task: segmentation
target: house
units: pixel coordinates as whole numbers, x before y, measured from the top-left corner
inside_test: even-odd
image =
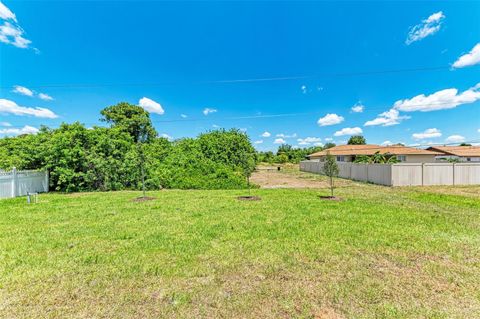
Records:
[[[441,152],[437,151],[420,149],[398,145],[386,146],[369,144],[365,145],[340,145],[318,152],[309,155],[307,159],[314,160],[324,161],[327,154],[328,153],[336,157],[337,162],[353,162],[358,155],[373,155],[377,152],[384,154],[388,153],[397,158],[400,162],[415,163],[431,163],[436,161],[435,157],[442,154]]]
[[[455,159],[461,162],[480,162],[480,146],[436,146],[427,148],[428,150],[443,153],[435,158],[439,161],[444,161],[450,159]]]

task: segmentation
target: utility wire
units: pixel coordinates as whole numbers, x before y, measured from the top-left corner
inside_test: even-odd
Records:
[[[154,124],[159,123],[172,123],[191,122],[226,121],[238,120],[253,119],[277,118],[284,117],[295,117],[299,116],[312,115],[325,114],[329,112],[325,110],[320,111],[293,113],[262,114],[256,115],[236,116],[217,118],[207,117],[207,116],[199,118],[172,119],[170,120],[154,120],[150,121]],[[453,104],[450,102],[445,102],[441,103],[415,104],[409,104],[409,107],[436,106],[449,105]],[[385,107],[368,108],[368,110],[380,110],[384,111],[389,108],[394,108],[391,106]],[[101,123],[95,122],[81,122],[82,124],[87,125],[98,125]],[[24,126],[8,126],[7,128],[21,128]],[[329,109],[334,107],[330,106]]]
[[[32,85],[28,85],[29,88],[41,89],[50,88],[89,88],[93,87],[138,86],[163,86],[192,84],[196,85],[207,84],[222,84],[245,83],[280,81],[288,81],[304,79],[309,79],[325,77],[348,77],[359,76],[378,75],[402,73],[421,72],[444,70],[450,69],[450,66],[438,66],[434,67],[421,67],[415,68],[395,69],[377,70],[353,72],[320,73],[308,75],[283,76],[275,77],[264,77],[241,79],[208,80],[204,81],[200,81],[182,82],[178,81],[162,82],[126,83],[72,83],[54,84]],[[8,86],[2,85],[0,89],[10,89],[14,84]]]

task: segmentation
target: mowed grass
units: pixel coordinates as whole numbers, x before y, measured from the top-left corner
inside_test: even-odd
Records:
[[[244,195],[246,191],[162,191],[148,193],[157,200],[133,203],[139,192],[125,192],[66,194],[41,194],[39,204],[27,205],[25,198],[0,201],[0,318],[480,318],[480,187],[450,188],[391,188],[369,185],[357,185],[337,189],[337,195],[345,199],[339,202],[319,200],[319,194],[327,194],[328,190],[256,189],[251,193],[262,197],[261,201],[238,201],[235,196]]]

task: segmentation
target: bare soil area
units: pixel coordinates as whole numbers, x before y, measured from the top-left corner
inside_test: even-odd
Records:
[[[287,166],[282,166],[280,171],[269,167],[259,166],[255,172],[252,175],[250,179],[252,183],[260,186],[260,188],[270,188],[268,189],[277,188],[328,188],[329,185],[327,177],[322,175],[303,172],[299,171],[298,165],[289,165]],[[334,183],[335,187],[339,187],[348,186],[356,184],[355,182],[343,179],[334,179]]]

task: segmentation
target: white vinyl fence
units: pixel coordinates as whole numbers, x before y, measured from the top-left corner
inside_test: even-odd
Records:
[[[390,186],[418,186],[441,185],[480,185],[480,163],[408,163],[386,164],[360,164],[348,162],[337,162],[339,169],[339,177],[355,180]],[[302,171],[322,174],[324,162],[316,161],[302,161],[300,164],[300,170]]]
[[[4,171],[0,172],[0,198],[14,198],[14,197],[27,195],[27,193],[38,192],[48,192],[48,184],[49,184],[47,171],[18,171],[14,168],[12,171],[8,172]]]

